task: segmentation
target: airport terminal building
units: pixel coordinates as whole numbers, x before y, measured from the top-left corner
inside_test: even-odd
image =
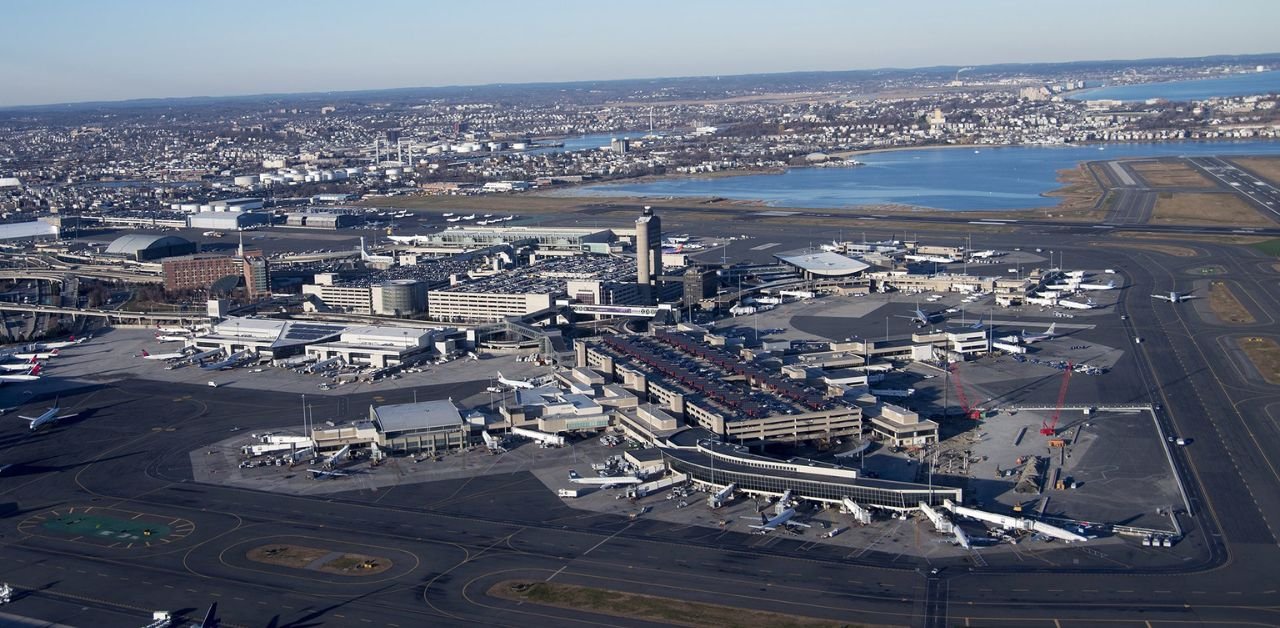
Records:
[[[846,497],[862,506],[901,510],[917,509],[921,501],[940,508],[945,500],[963,504],[962,488],[934,486],[859,477],[856,470],[809,462],[782,461],[750,454],[743,448],[701,441],[692,447],[666,447],[661,449],[664,460],[673,471],[687,474],[693,481],[718,487],[735,484],[738,490],[758,495],[779,496],[789,490],[798,498],[840,505]]]

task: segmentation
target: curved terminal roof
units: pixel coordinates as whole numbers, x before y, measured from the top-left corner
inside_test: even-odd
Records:
[[[111,243],[106,250],[107,254],[134,255],[140,251],[153,248],[162,248],[192,244],[187,240],[176,236],[168,235],[134,234],[129,234],[118,238]]]
[[[782,262],[791,265],[815,275],[830,276],[843,276],[855,274],[870,268],[870,265],[855,259],[833,252],[819,252],[817,253],[780,254],[775,256]]]

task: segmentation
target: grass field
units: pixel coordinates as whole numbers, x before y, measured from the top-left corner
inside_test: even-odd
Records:
[[[1258,337],[1237,339],[1237,343],[1251,362],[1267,382],[1273,385],[1280,385],[1280,346],[1272,338]]]
[[[1182,161],[1138,161],[1136,162],[1127,162],[1127,166],[1136,173],[1152,187],[1213,187],[1213,183],[1199,172]]]
[[[1252,245],[1255,249],[1265,254],[1275,257],[1280,257],[1280,239],[1271,239],[1256,243]]]
[[[1274,184],[1280,185],[1280,158],[1274,157],[1254,157],[1250,158],[1231,158],[1230,161],[1245,169],[1250,171],[1268,180]]]
[[[1259,213],[1238,197],[1229,193],[1160,193],[1156,201],[1151,221],[1152,224],[1206,225],[1218,226],[1263,227],[1273,227],[1276,223]]]
[[[1252,314],[1243,306],[1227,284],[1221,281],[1214,281],[1210,283],[1209,296],[1209,304],[1212,311],[1222,322],[1232,324],[1250,324],[1257,321]]]
[[[725,606],[684,601],[677,599],[635,594],[611,590],[542,582],[506,581],[494,585],[487,593],[496,597],[633,619],[683,626],[712,626],[732,628],[802,628],[867,626],[787,614],[747,610]]]

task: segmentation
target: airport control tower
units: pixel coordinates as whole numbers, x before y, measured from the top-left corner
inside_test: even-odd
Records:
[[[636,220],[635,243],[637,266],[637,282],[641,288],[646,304],[652,304],[657,300],[659,293],[657,288],[658,278],[662,273],[662,239],[660,219],[653,212],[652,207],[646,206],[641,216]]]

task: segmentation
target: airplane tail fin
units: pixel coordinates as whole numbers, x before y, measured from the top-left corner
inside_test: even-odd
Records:
[[[220,622],[217,617],[217,604],[215,601],[210,607],[200,625],[200,628],[217,628]]]
[[[53,349],[50,353],[51,356],[55,356],[59,355],[60,351],[59,349]]]
[[[569,478],[572,479],[579,479],[579,475],[576,471],[571,469],[570,471],[569,469]]]
[[[761,519],[761,526],[766,525],[768,524],[768,520],[766,516],[762,511],[760,514],[759,512]]]
[[[1055,323],[1051,323],[1046,333],[1051,334],[1055,333],[1056,325],[1056,321]]]
[[[149,356],[150,355],[148,351],[144,349],[143,349],[141,353],[141,356],[144,357],[144,358]]]
[[[39,376],[41,369],[41,365],[37,363],[37,364],[33,365],[28,374],[34,376]]]

